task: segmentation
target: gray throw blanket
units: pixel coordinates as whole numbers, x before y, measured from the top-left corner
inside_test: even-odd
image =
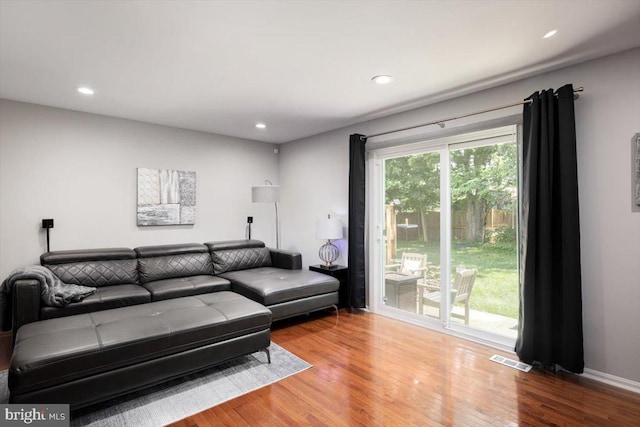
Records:
[[[38,280],[41,285],[41,297],[44,305],[56,307],[63,307],[71,303],[81,301],[88,296],[96,292],[96,288],[64,283],[47,268],[42,266],[33,265],[14,270],[0,285],[0,330],[7,330],[11,329],[11,312],[12,306],[11,297],[11,293],[14,283],[18,280]]]

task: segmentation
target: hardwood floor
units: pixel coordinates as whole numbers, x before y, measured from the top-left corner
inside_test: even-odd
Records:
[[[275,326],[271,340],[312,364],[313,368],[175,423],[173,427],[326,425],[337,426],[408,426],[445,425],[449,426],[546,425],[637,426],[640,419],[640,395],[571,375],[556,376],[538,371],[525,373],[491,362],[488,357],[500,351],[373,314],[351,314],[341,310],[338,322],[332,314]]]
[[[488,361],[491,355],[500,351],[387,318],[370,314],[351,314],[342,310],[338,319],[330,313],[275,325],[272,336],[273,341],[312,364],[313,368],[175,423],[173,427],[330,425],[335,426],[514,426],[562,425],[575,426],[637,426],[640,419],[640,395],[571,375],[556,376],[538,371],[525,373]],[[0,369],[8,368],[11,336],[3,334],[0,338]]]

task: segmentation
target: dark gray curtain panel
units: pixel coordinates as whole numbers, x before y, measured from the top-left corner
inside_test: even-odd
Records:
[[[366,272],[365,247],[365,155],[365,148],[366,140],[363,135],[353,133],[350,137],[349,199],[348,258],[349,273],[348,280],[348,308],[364,308],[366,303],[365,292],[365,276]]]
[[[565,85],[554,94],[553,89],[534,93],[529,97],[533,102],[524,106],[523,127],[523,157],[522,244],[522,281],[520,289],[519,331],[516,346],[516,352],[521,360],[527,363],[539,363],[547,369],[554,369],[558,366],[575,373],[582,373],[584,368],[582,314],[579,216],[574,99],[573,85]]]

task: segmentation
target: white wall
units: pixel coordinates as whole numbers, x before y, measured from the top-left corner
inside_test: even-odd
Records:
[[[324,241],[316,239],[316,221],[330,214],[332,218],[341,219],[344,225],[345,239],[334,242],[341,252],[336,264],[347,265],[347,247],[346,243],[348,216],[348,194],[349,148],[345,138],[333,138],[327,143],[320,137],[321,143],[314,143],[315,138],[298,143],[292,143],[281,146],[280,156],[281,168],[280,174],[281,190],[281,248],[302,252],[304,268],[310,265],[322,263],[317,253]]]
[[[330,209],[342,213],[348,205],[348,136],[352,133],[370,134],[450,117],[520,101],[538,89],[557,88],[567,83],[585,87],[585,91],[576,102],[577,138],[582,257],[585,362],[587,368],[640,383],[640,212],[633,212],[631,205],[631,174],[630,147],[632,135],[640,131],[640,48],[566,68],[474,94],[308,138],[281,146],[280,179],[282,183],[282,199],[283,245],[301,251],[305,265],[317,263],[317,250],[321,243],[314,238],[314,221]],[[412,133],[422,133],[425,138],[436,137],[456,127],[520,113],[523,108],[517,107],[502,111],[448,123],[444,130],[434,126]],[[375,144],[375,140],[369,140],[368,145]],[[344,254],[340,263],[346,263]]]
[[[264,240],[269,245],[275,245],[273,205],[251,203],[251,186],[261,184],[267,179],[278,183],[278,158],[269,144],[97,115],[4,100],[0,100],[0,277],[4,278],[14,268],[38,262],[38,257],[46,248],[44,232],[40,227],[42,218],[55,218],[55,228],[51,230],[51,250],[115,247],[134,247],[143,245],[198,242],[245,238],[246,216],[254,215],[253,237]],[[196,224],[192,226],[137,227],[136,222],[136,167],[162,168],[195,171],[197,179],[197,201]]]

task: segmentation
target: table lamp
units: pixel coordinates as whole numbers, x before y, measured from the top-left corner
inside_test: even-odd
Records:
[[[337,260],[339,253],[339,249],[330,241],[343,238],[343,229],[341,220],[337,219],[332,219],[329,214],[326,219],[321,219],[317,221],[316,232],[316,238],[328,241],[319,248],[319,256],[323,263],[320,267],[327,269],[337,268],[337,266],[332,264]]]

